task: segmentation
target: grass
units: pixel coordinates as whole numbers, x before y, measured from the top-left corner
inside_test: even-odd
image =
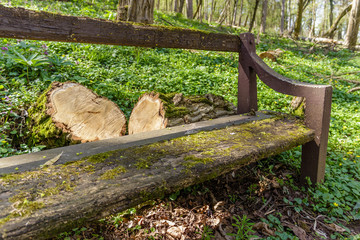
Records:
[[[28,143],[29,130],[26,126],[27,109],[52,81],[76,81],[115,102],[128,117],[132,108],[140,95],[145,92],[154,91],[165,93],[174,92],[181,92],[185,94],[204,94],[209,92],[220,95],[236,104],[237,75],[237,54],[155,48],[151,49],[130,47],[31,41],[18,41],[10,39],[0,39],[0,78],[0,153],[1,157],[41,150],[45,147]],[[257,52],[279,49],[285,50],[277,62],[265,61],[277,72],[292,79],[319,84],[330,84],[334,87],[325,182],[308,189],[311,208],[315,211],[327,215],[334,221],[341,219],[347,221],[360,220],[360,92],[346,93],[356,85],[345,80],[359,81],[360,77],[360,54],[344,49],[333,52],[322,46],[315,46],[312,52],[313,43],[298,41],[269,35],[260,37],[260,42],[257,46]],[[11,5],[76,15],[114,19],[115,1],[108,0],[92,5],[84,1],[66,2],[60,1],[50,5],[48,1],[27,1],[15,0]],[[263,109],[288,112],[292,97],[277,93],[259,81],[258,88],[259,108]],[[228,32],[237,34],[241,30],[208,25],[185,19],[181,16],[156,13],[155,20],[157,24],[171,25],[217,32]],[[277,160],[298,171],[300,167],[300,152],[298,148],[278,155]],[[18,59],[30,60],[35,52],[38,62],[27,63]],[[291,187],[302,189],[295,183],[288,183]],[[304,201],[298,206],[304,206]]]

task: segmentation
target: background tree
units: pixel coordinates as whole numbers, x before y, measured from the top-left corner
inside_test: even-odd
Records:
[[[119,0],[118,4],[117,13],[117,20],[124,21],[138,22],[142,23],[146,23],[150,24],[153,23],[154,1],[155,0],[129,0]]]
[[[264,34],[266,31],[266,24],[267,12],[268,4],[268,0],[263,0],[262,11],[261,22],[260,29],[260,33]]]
[[[294,33],[293,35],[296,40],[298,38],[301,31],[302,23],[303,13],[307,5],[309,4],[310,0],[298,0],[298,5],[297,16],[294,29]]]
[[[353,0],[352,5],[352,9],[350,13],[348,26],[347,30],[345,43],[346,47],[350,49],[354,49],[356,45],[357,41],[357,36],[359,31],[360,17],[360,0]]]
[[[256,14],[257,10],[260,0],[256,0],[255,3],[255,4],[251,20],[249,28],[249,32],[251,32],[254,25]]]

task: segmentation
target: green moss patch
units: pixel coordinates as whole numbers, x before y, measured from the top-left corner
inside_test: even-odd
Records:
[[[127,171],[123,166],[119,166],[113,169],[108,170],[103,174],[102,175],[99,179],[104,180],[108,180],[113,179],[120,174],[123,173],[127,172]]]

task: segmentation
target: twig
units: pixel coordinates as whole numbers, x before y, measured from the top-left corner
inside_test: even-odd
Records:
[[[355,87],[351,89],[347,92],[349,93],[354,92],[360,90],[360,87]]]
[[[172,23],[162,18],[158,18],[169,24],[172,26],[174,26]]]
[[[271,201],[272,200],[272,196],[271,195],[268,201],[266,201],[266,203],[258,210],[260,211],[264,209]]]
[[[310,73],[313,75],[319,77],[325,78],[329,78],[345,81],[350,83],[359,84],[360,84],[360,81],[354,80],[350,80],[343,78],[339,76],[324,75],[316,73]]]

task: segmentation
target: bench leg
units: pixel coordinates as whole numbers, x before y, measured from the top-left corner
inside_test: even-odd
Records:
[[[312,141],[303,145],[302,148],[301,179],[302,184],[306,184],[306,177],[310,177],[311,182],[314,184],[323,181],[325,172],[326,158],[330,118],[331,107],[332,87],[322,89],[321,94],[318,90],[311,93],[306,96],[305,115],[305,122],[308,127],[315,130],[315,139]]]

